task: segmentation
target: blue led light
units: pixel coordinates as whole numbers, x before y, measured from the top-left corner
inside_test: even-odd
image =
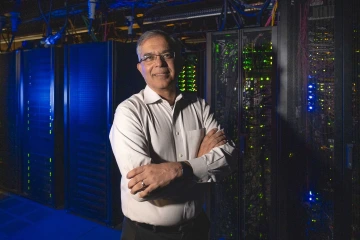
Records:
[[[310,113],[311,112],[315,110],[316,92],[316,87],[315,83],[310,83],[308,84],[307,99],[307,109]],[[309,76],[309,80],[312,80],[312,78],[313,77]]]

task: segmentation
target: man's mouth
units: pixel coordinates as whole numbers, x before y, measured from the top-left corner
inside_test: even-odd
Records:
[[[168,73],[155,73],[157,74],[153,74],[153,76],[166,76],[170,74]]]

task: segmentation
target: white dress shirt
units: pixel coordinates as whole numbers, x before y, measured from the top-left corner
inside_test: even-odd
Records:
[[[235,149],[229,143],[213,149],[208,153],[197,158],[199,147],[203,138],[211,129],[220,127],[214,118],[207,103],[202,99],[190,94],[178,94],[173,107],[147,86],[143,90],[124,101],[117,107],[112,127],[110,131],[110,140],[113,152],[122,175],[121,188],[122,211],[125,216],[135,221],[160,226],[170,226],[179,224],[194,217],[200,213],[202,207],[205,183],[216,181],[218,176],[228,174],[231,170],[230,166],[236,159],[232,157]],[[126,178],[127,173],[136,167],[152,163],[171,162],[189,161],[193,169],[194,177],[194,184],[189,184],[172,192],[171,184],[157,194],[148,198],[141,198],[136,194],[131,194],[128,184],[130,180]]]

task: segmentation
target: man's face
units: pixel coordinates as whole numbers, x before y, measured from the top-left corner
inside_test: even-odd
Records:
[[[176,86],[176,80],[178,73],[180,61],[180,56],[168,57],[155,56],[155,59],[152,61],[143,61],[137,64],[138,69],[144,78],[148,86],[153,90],[159,94],[165,90],[175,90]],[[157,55],[164,54],[164,56],[170,56],[168,54],[172,54],[173,51],[166,40],[163,36],[154,36],[144,41],[140,47],[139,52],[140,58]]]

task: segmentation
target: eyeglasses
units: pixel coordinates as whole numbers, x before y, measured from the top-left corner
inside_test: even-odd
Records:
[[[163,60],[167,60],[174,59],[175,57],[175,52],[165,52],[167,53],[157,54],[147,54],[145,55],[141,58],[140,59],[139,63],[144,62],[146,63],[150,63],[156,60],[158,56]]]

